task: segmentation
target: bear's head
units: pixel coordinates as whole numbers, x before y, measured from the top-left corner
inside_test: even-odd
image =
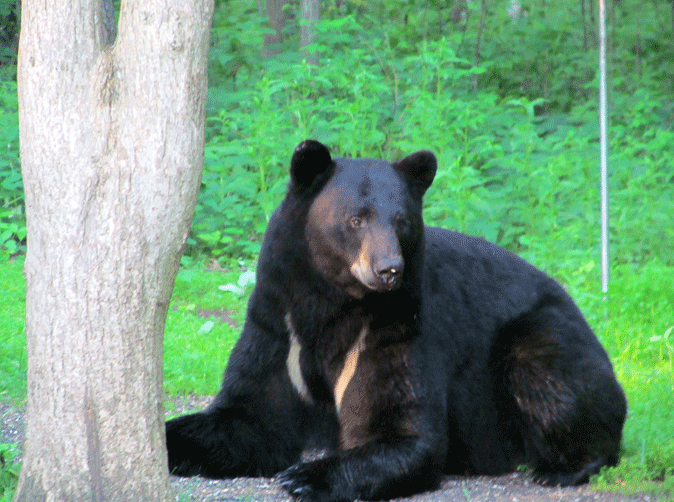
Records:
[[[395,163],[371,159],[332,159],[327,147],[316,141],[306,140],[297,147],[292,158],[290,190],[309,203],[305,232],[312,264],[329,282],[343,288],[351,297],[362,298],[367,292],[384,292],[398,289],[404,281],[411,261],[417,259],[423,240],[422,197],[436,175],[437,163],[434,154],[428,151],[419,151]]]

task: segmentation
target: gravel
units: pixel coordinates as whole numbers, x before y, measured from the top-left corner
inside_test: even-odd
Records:
[[[526,473],[515,473],[507,475],[494,477],[478,476],[469,477],[461,476],[446,476],[438,490],[396,500],[410,502],[464,501],[469,502],[523,502],[527,501],[556,502],[588,502],[593,501],[606,502],[621,501],[640,502],[664,500],[653,494],[642,493],[627,495],[596,491],[586,486],[567,488],[551,488],[543,487],[532,482]],[[272,502],[278,501],[293,502],[292,498],[280,488],[273,478],[238,478],[223,480],[210,480],[199,478],[184,478],[172,477],[171,481],[176,494],[176,500],[180,502],[247,502],[251,501]],[[0,442],[21,444],[23,440],[25,407],[0,402]],[[191,397],[187,399],[175,400],[170,407],[170,416],[202,408],[211,398]]]
[[[472,477],[446,476],[438,490],[396,500],[414,502],[465,501],[469,502],[532,501],[584,502],[595,501],[605,502],[614,501],[644,501],[658,500],[647,494],[639,494],[628,496],[623,496],[612,493],[594,491],[586,487],[562,488],[545,488],[531,482],[525,473],[515,473],[509,475],[494,477]],[[231,502],[256,501],[270,502],[274,501],[293,502],[291,498],[277,486],[273,479],[265,478],[239,478],[215,481],[196,478],[182,479],[172,477],[172,483],[181,501],[208,502]]]

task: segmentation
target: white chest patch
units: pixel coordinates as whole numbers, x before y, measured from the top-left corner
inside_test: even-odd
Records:
[[[303,377],[300,362],[300,357],[302,348],[293,325],[290,314],[286,314],[285,321],[288,330],[290,342],[290,346],[286,362],[287,371],[292,385],[304,401],[310,404],[313,403],[308,387]]]
[[[344,365],[342,370],[335,385],[334,392],[336,408],[339,413],[342,401],[345,392],[356,371],[360,354],[365,349],[365,339],[368,333],[368,325],[366,324],[362,329],[358,338],[349,351],[346,357]]]

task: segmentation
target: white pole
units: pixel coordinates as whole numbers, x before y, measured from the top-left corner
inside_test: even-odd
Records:
[[[606,87],[606,55],[605,32],[605,11],[604,0],[599,0],[599,110],[600,132],[600,181],[601,203],[601,257],[602,279],[602,291],[605,295],[608,291],[609,276],[608,227],[609,220],[608,209],[607,166],[607,110]]]

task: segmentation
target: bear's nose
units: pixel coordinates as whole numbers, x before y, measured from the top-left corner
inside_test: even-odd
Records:
[[[376,271],[376,274],[380,281],[389,286],[394,285],[398,279],[402,275],[403,267],[402,263],[400,261],[390,262],[380,264]]]

